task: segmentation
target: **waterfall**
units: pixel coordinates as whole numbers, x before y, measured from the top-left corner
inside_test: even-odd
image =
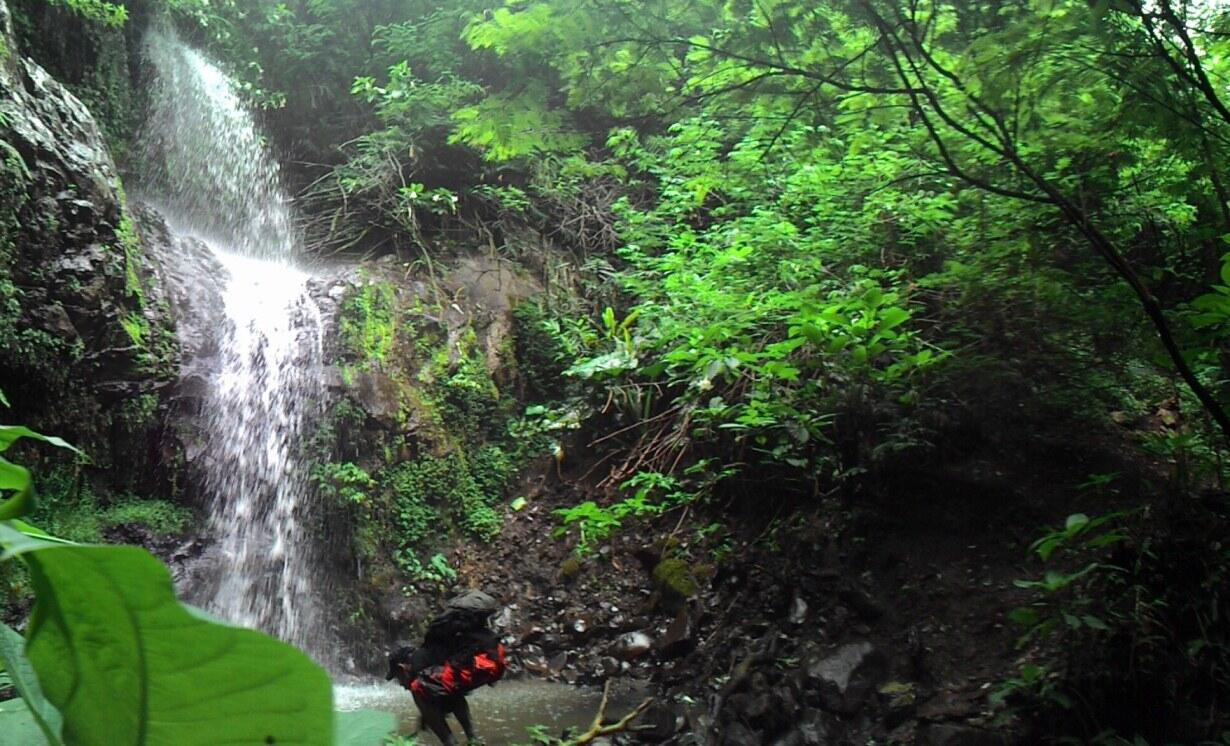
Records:
[[[226,322],[217,332],[220,353],[209,375],[199,446],[210,531],[220,551],[216,576],[202,588],[187,590],[193,600],[227,621],[264,630],[311,653],[326,664],[326,620],[322,612],[316,542],[309,529],[310,465],[302,452],[305,430],[323,410],[321,311],[308,293],[309,272],[296,260],[297,241],[288,199],[280,186],[277,164],[268,154],[253,117],[237,95],[230,79],[217,67],[166,29],[153,29],[146,37],[146,55],[155,75],[150,88],[150,112],[143,136],[143,199],[161,211],[173,231],[203,240],[227,275],[220,282]]]

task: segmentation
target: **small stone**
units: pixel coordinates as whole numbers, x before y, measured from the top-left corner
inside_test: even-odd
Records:
[[[796,595],[793,600],[788,619],[792,625],[800,625],[805,622],[808,611],[808,605],[802,597]]]
[[[916,698],[915,688],[913,684],[896,681],[892,681],[885,684],[877,690],[886,703],[885,724],[890,728],[894,728],[902,723],[914,714]]]
[[[522,656],[522,665],[526,671],[535,676],[547,676],[551,671],[549,664],[545,659],[540,656]]]
[[[638,739],[655,743],[666,741],[674,736],[686,727],[686,718],[672,707],[660,702],[654,702],[638,719],[634,731]]]
[[[634,660],[643,656],[652,649],[652,641],[648,635],[639,631],[622,634],[616,641],[612,653],[616,657],[625,661]]]
[[[608,677],[620,672],[620,662],[612,656],[602,656],[598,662],[598,670],[601,676]]]

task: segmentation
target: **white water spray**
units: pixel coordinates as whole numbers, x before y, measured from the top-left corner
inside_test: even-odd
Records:
[[[307,528],[310,466],[301,451],[306,428],[323,410],[321,312],[307,291],[310,275],[294,261],[297,242],[287,198],[280,187],[277,165],[268,155],[253,119],[226,74],[167,30],[154,30],[147,36],[146,51],[156,76],[151,89],[151,112],[145,135],[146,193],[175,231],[205,240],[228,275],[223,284],[226,328],[218,331],[221,354],[207,393],[202,447],[211,534],[217,538],[221,559],[218,576],[196,600],[218,615],[237,624],[260,628],[313,654],[322,662],[325,636],[314,539]]]

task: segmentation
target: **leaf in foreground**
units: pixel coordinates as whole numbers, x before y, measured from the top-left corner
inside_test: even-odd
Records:
[[[21,635],[6,625],[0,624],[0,658],[14,686],[24,703],[26,711],[23,715],[14,715],[14,728],[18,719],[29,718],[41,731],[46,743],[60,744],[61,718],[59,713],[45,698],[36,674],[24,653],[25,641]],[[33,740],[32,743],[43,743],[44,740]]]
[[[0,703],[0,744],[7,746],[46,746],[48,742],[28,707],[22,699],[14,699]]]
[[[212,623],[193,614],[175,599],[168,571],[149,553],[134,547],[60,545],[31,540],[0,523],[0,544],[23,556],[30,568],[37,602],[29,623],[26,653],[41,682],[46,698],[62,713],[66,743],[105,746],[172,744],[179,746],[234,744],[329,744],[333,733],[330,683],[326,674],[299,650],[255,631]]]

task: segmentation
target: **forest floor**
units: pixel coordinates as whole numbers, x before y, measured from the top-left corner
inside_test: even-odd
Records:
[[[631,525],[584,557],[574,553],[575,540],[551,537],[559,522],[551,511],[593,496],[593,485],[579,480],[591,463],[572,463],[561,473],[545,463],[521,484],[528,506],[508,516],[502,536],[492,545],[458,544],[450,558],[465,585],[485,588],[509,606],[496,622],[511,643],[514,672],[585,684],[618,677],[649,680],[659,694],[659,704],[641,719],[642,739],[680,743],[878,743],[963,744],[1031,742],[1030,727],[988,699],[1032,652],[1016,646],[1021,632],[1006,615],[1032,598],[1013,581],[1040,575],[1042,568],[1028,550],[1032,542],[1076,511],[1097,515],[1130,503],[1147,480],[1127,432],[1021,428],[1028,440],[979,441],[956,454],[882,474],[855,499],[831,499],[805,506],[777,506],[771,494],[746,494],[739,504],[677,511],[648,524]],[[674,558],[692,592],[682,603],[663,582],[662,560]],[[1111,490],[1082,487],[1092,475],[1119,474]]]

